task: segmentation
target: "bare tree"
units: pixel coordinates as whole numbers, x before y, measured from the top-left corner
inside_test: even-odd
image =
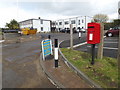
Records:
[[[108,17],[106,14],[97,14],[93,17],[93,21],[95,22],[102,23],[106,23],[104,22],[108,21],[109,18]]]

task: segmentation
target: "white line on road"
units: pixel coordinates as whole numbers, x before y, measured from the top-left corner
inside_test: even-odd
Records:
[[[4,42],[6,40],[0,40],[0,43]]]
[[[74,48],[87,44],[87,42],[83,42],[85,43],[81,43],[73,46],[73,48]],[[71,47],[66,47],[69,49]]]
[[[115,43],[119,43],[117,42],[103,42],[106,43],[112,43],[110,44]]]
[[[118,48],[114,48],[108,47],[102,47],[105,49],[109,49],[118,50]],[[99,48],[97,46],[94,48]],[[86,47],[90,47],[92,46],[88,46]]]

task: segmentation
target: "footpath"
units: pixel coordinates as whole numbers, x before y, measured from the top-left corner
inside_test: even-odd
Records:
[[[54,83],[55,84],[60,88],[94,88],[92,87],[86,82],[81,78],[72,70],[66,65],[62,59],[62,56],[59,55],[59,67],[57,68],[54,67],[54,59],[49,59],[48,61],[48,59],[44,61],[42,59],[42,54],[40,58],[40,63],[42,67],[42,68],[45,73]]]

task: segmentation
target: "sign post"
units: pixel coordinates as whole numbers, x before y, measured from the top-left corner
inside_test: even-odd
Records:
[[[52,52],[52,41],[49,39],[45,39],[47,40],[43,40],[41,44],[42,44],[42,48],[43,60],[45,60],[45,57],[49,55],[50,55],[54,54]]]
[[[91,64],[93,65],[94,64],[95,52],[95,44],[101,43],[100,42],[100,24],[98,23],[88,23],[88,27],[87,38],[87,42],[89,45],[90,43],[92,47],[91,52],[92,50],[91,54],[92,52],[92,59]]]
[[[72,24],[70,24],[70,48],[73,49],[73,33]]]
[[[95,44],[92,44],[92,59],[91,64],[93,65],[94,64],[95,52]]]

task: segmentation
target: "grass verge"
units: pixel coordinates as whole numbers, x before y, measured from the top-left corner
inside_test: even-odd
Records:
[[[62,53],[63,53],[68,60],[69,61],[76,67],[83,72],[90,78],[101,86],[101,87],[106,88],[117,88],[118,86],[118,66],[117,59],[112,58],[108,57],[103,57],[103,59],[95,59],[95,64],[93,65],[90,64],[91,60],[91,55],[87,53],[78,51],[77,50],[73,50],[65,48],[61,48]]]

